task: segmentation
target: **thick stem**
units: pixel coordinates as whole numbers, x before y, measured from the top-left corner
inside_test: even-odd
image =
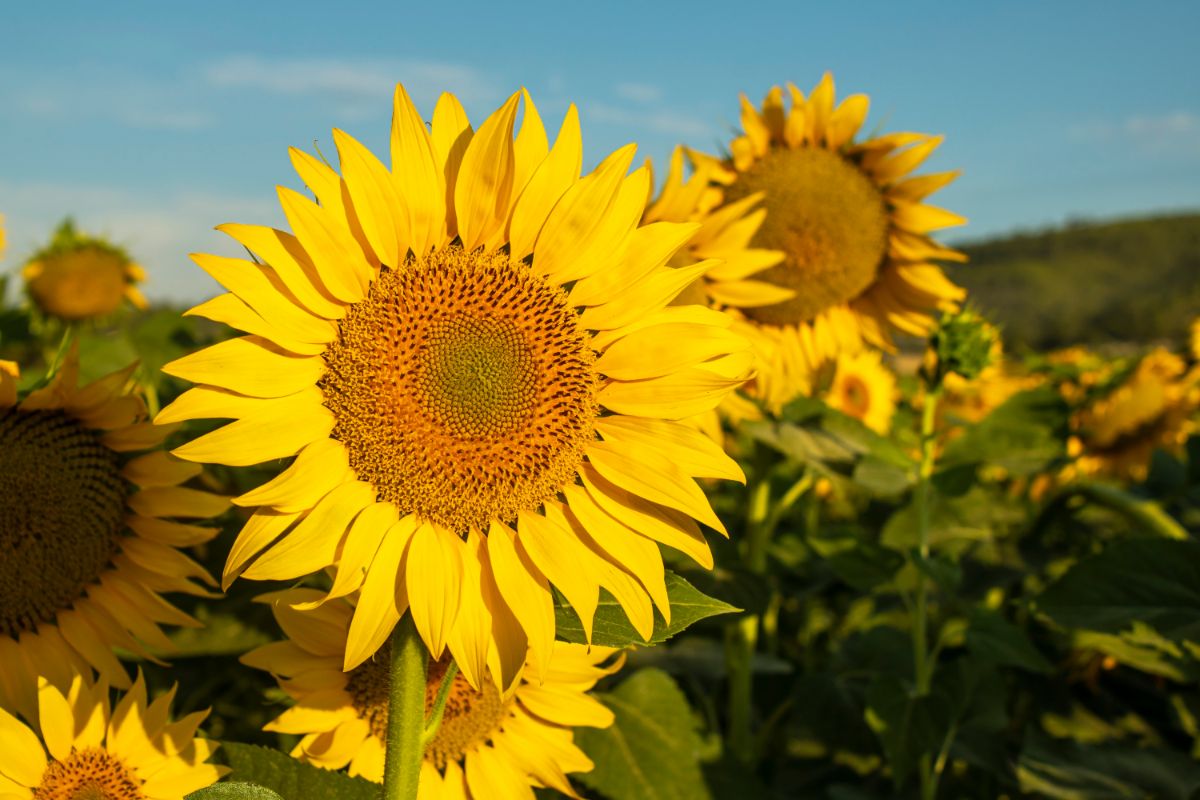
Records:
[[[404,614],[392,632],[389,695],[389,709],[384,776],[383,800],[415,800],[418,795],[418,786],[424,749],[426,673],[428,657],[426,649],[418,634],[411,614]]]

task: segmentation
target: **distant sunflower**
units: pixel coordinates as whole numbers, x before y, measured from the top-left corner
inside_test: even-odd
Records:
[[[1131,373],[1116,388],[1085,406],[1072,420],[1076,436],[1071,448],[1078,457],[1075,468],[1085,475],[1107,475],[1124,479],[1140,480],[1145,478],[1153,452],[1157,449],[1177,452],[1194,428],[1192,417],[1200,404],[1200,373],[1186,374],[1183,359],[1160,348],[1145,356]]]
[[[65,692],[42,679],[34,715],[40,735],[0,708],[0,797],[13,800],[176,800],[216,782],[229,768],[206,763],[219,745],[209,740],[195,737],[196,730],[209,712],[195,712],[174,723],[168,720],[174,690],[149,703],[141,674],[114,709],[110,707],[108,685],[102,682],[92,687],[76,674]]]
[[[294,149],[293,164],[322,205],[282,187],[278,194],[295,234],[243,224],[220,227],[264,262],[196,255],[197,262],[231,291],[191,311],[250,333],[172,362],[164,371],[199,384],[162,412],[158,422],[214,417],[238,420],[174,451],[180,458],[242,466],[297,455],[280,477],[234,501],[259,508],[244,528],[226,563],[225,578],[291,579],[336,565],[332,597],[361,589],[343,665],[350,670],[373,655],[408,611],[436,660],[448,645],[472,685],[479,688],[494,640],[505,666],[494,678],[509,686],[525,664],[527,644],[544,669],[554,637],[552,583],[579,613],[588,635],[602,585],[618,599],[636,629],[648,638],[653,625],[652,603],[669,615],[659,542],[712,567],[712,556],[697,521],[725,533],[694,477],[742,479],[741,470],[711,440],[679,421],[712,407],[750,376],[752,358],[727,316],[707,308],[667,305],[713,263],[671,269],[663,265],[687,240],[695,226],[669,223],[639,227],[651,180],[645,167],[627,175],[634,147],[622,148],[582,179],[577,111],[571,106],[553,149],[527,92],[523,124],[514,144],[514,122],[522,93],[515,94],[474,133],[457,99],[443,94],[429,130],[400,86],[393,116],[391,171],[349,135],[335,130],[343,174]]]
[[[101,238],[78,232],[71,220],[65,220],[57,230],[50,244],[30,257],[22,271],[29,297],[44,314],[69,321],[78,321],[106,316],[118,310],[123,300],[127,300],[137,308],[145,308],[148,304],[136,285],[146,280],[145,271],[121,248]]]
[[[6,234],[4,225],[5,219],[3,214],[0,214],[0,260],[3,259],[6,246]]]
[[[501,693],[491,680],[474,689],[460,673],[453,680],[441,726],[425,752],[420,783],[423,798],[453,798],[532,797],[531,786],[548,787],[575,797],[566,773],[591,770],[593,764],[573,743],[573,726],[607,727],[614,721],[610,710],[586,694],[600,678],[619,669],[622,658],[607,667],[599,666],[615,654],[614,649],[558,642],[541,681],[520,680],[509,692]],[[264,595],[289,639],[260,647],[242,657],[242,663],[271,672],[296,704],[266,726],[267,730],[302,736],[291,755],[328,769],[350,768],[348,773],[381,783],[384,769],[389,687],[387,648],[347,673],[342,671],[342,649],[354,609],[343,599],[316,606],[322,595],[314,590],[296,589]],[[426,709],[431,707],[449,663],[446,657],[432,664],[427,677]]]
[[[827,404],[847,415],[856,418],[869,428],[883,435],[888,434],[895,409],[896,380],[893,373],[882,362],[880,354],[875,351],[864,351],[854,355],[843,354],[837,357],[836,369],[832,383],[824,398]]]
[[[16,366],[0,361],[0,593],[0,706],[28,714],[33,712],[39,675],[65,688],[72,668],[83,672],[94,666],[112,685],[129,687],[128,675],[111,651],[113,645],[147,656],[145,645],[164,652],[171,647],[159,626],[163,623],[198,625],[195,620],[165,602],[159,593],[175,591],[204,595],[208,592],[192,580],[212,583],[204,569],[176,549],[210,540],[216,529],[178,523],[173,519],[208,517],[228,507],[224,498],[178,485],[198,474],[198,468],[155,449],[171,430],[148,423],[142,399],[128,390],[132,366],[77,389],[78,363],[73,349],[49,383],[18,400]]]
[[[980,421],[1018,392],[1031,389],[1043,382],[1043,377],[1039,375],[1022,373],[1014,363],[1006,359],[1002,340],[999,331],[995,331],[989,364],[974,379],[967,379],[954,372],[947,373],[943,378],[943,395],[938,409],[959,420],[974,423]]]
[[[1192,322],[1190,329],[1190,350],[1191,358],[1195,361],[1200,361],[1200,316]]]
[[[761,200],[761,208],[740,221],[721,242],[741,241],[750,231],[749,248],[729,266],[707,272],[704,285],[714,304],[736,311],[744,323],[734,329],[748,330],[761,357],[754,392],[773,410],[809,388],[814,371],[841,352],[855,352],[865,343],[889,349],[892,329],[923,337],[931,329],[933,309],[953,310],[965,293],[949,281],[935,260],[965,261],[965,256],[932,240],[930,232],[965,222],[963,217],[922,202],[932,193],[955,179],[957,172],[908,177],[939,145],[943,137],[901,132],[855,141],[867,113],[868,98],[853,95],[835,107],[833,78],[827,73],[808,98],[789,83],[791,109],[785,111],[783,90],[772,87],[759,111],[743,95],[741,117],[744,133],[731,142],[729,156],[723,160],[692,152],[694,167],[720,191],[720,202],[713,193],[694,192],[696,213],[687,218],[724,221],[741,216]],[[670,196],[675,218],[688,203],[679,191]],[[772,253],[783,253],[771,267]]]

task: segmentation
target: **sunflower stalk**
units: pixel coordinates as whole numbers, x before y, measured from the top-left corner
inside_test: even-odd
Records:
[[[730,749],[743,763],[750,764],[755,760],[757,748],[751,730],[751,717],[753,705],[753,661],[758,645],[760,628],[768,621],[758,614],[749,614],[736,622],[729,630],[726,659],[730,682],[729,705],[729,735]],[[775,529],[786,514],[814,482],[807,470],[772,506],[769,477],[765,475],[753,484],[747,509],[747,528],[743,563],[755,575],[765,574],[767,567],[767,549]]]
[[[382,800],[415,800],[418,795],[418,785],[425,746],[425,702],[428,655],[410,613],[402,616],[392,633],[387,736]]]
[[[422,737],[422,750],[428,747],[429,743],[436,737],[442,722],[448,696],[458,672],[457,663],[451,660],[443,677],[432,708],[427,716]]]

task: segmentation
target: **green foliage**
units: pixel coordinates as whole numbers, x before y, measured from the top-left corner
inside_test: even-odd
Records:
[[[671,611],[671,621],[668,625],[655,608],[655,624],[649,644],[661,643],[680,633],[698,621],[718,615],[735,612],[739,609],[722,601],[708,596],[699,591],[680,575],[668,571],[666,578],[666,584]],[[601,597],[593,622],[593,633],[591,643],[602,646],[619,647],[647,643],[633,627],[622,608],[610,594],[602,590]],[[557,636],[564,641],[584,644],[588,643],[579,617],[561,595],[556,594],[555,612]]]
[[[286,800],[377,800],[381,794],[378,785],[360,778],[356,778],[303,763],[279,751],[258,746],[224,742],[219,752],[232,770],[230,779],[270,790]],[[270,798],[270,794],[247,794],[229,797]]]
[[[184,800],[284,800],[279,794],[269,789],[253,784],[241,782],[227,782],[216,784],[188,795]]]
[[[612,691],[598,696],[616,717],[613,726],[605,729],[581,728],[575,734],[577,743],[595,763],[595,770],[578,775],[579,782],[612,800],[705,800],[711,796],[705,784],[700,762],[702,746],[687,698],[667,673],[645,668],[633,674]]]
[[[1017,235],[962,246],[970,259],[964,266],[951,266],[950,277],[968,290],[971,300],[1001,325],[1007,340],[1018,347],[1042,350],[1071,345],[1180,339],[1200,304],[1200,215],[1187,214],[1099,223],[1078,223],[1057,229]]]

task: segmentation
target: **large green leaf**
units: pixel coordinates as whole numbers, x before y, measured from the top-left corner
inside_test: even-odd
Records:
[[[983,608],[977,608],[972,612],[967,629],[965,642],[967,649],[983,660],[1003,666],[1010,666],[1044,674],[1052,673],[1053,667],[1018,626],[1008,621],[998,612]]]
[[[735,612],[739,609],[720,600],[705,595],[677,574],[668,571],[666,583],[671,610],[671,621],[668,626],[656,609],[653,633],[649,644],[663,642],[700,620],[717,615]],[[611,595],[602,590],[600,602],[594,617],[592,643],[597,645],[615,647],[647,643],[630,623],[624,611]],[[578,616],[560,595],[556,595],[556,626],[558,638],[564,641],[585,644],[587,640]]]
[[[253,784],[241,782],[227,782],[225,783],[218,783],[187,795],[186,800],[285,800],[279,794],[269,789]]]
[[[1081,560],[1037,598],[1037,608],[1057,623],[1066,627],[1118,633],[1141,621],[1168,638],[1200,640],[1200,543],[1192,541],[1140,538],[1116,542],[1098,554]]]
[[[1018,775],[1022,790],[1065,800],[1101,800],[1105,798],[1173,800],[1191,800],[1200,788],[1200,765],[1186,755],[1168,750],[1124,744],[1084,745],[1068,740],[1051,740],[1044,736],[1031,736],[1018,761]]]
[[[1066,404],[1058,392],[1051,387],[1046,386],[1016,394],[963,434],[948,444],[940,461],[943,466],[986,463],[1004,468],[1014,475],[1028,475],[1041,471],[1054,461],[1064,457],[1068,411]]]
[[[344,774],[323,769],[299,761],[282,752],[258,746],[235,743],[222,743],[219,752],[232,769],[230,777],[236,781],[251,783],[271,790],[286,800],[379,800],[380,786],[360,778],[352,778]],[[251,799],[255,795],[243,795]]]
[[[704,782],[699,758],[702,745],[686,697],[665,672],[646,668],[634,674],[609,694],[595,694],[615,715],[615,723],[606,729],[578,728],[575,734],[576,744],[596,763],[593,771],[575,776],[579,782],[613,800],[703,800],[711,796]]]

